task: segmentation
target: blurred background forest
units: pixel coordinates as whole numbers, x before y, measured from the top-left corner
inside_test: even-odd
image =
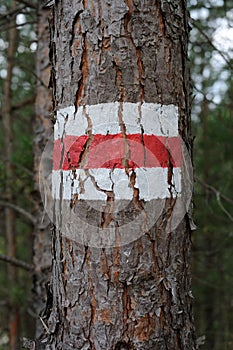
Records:
[[[191,27],[189,51],[193,93],[192,98],[192,108],[195,180],[194,203],[194,221],[198,228],[193,235],[192,270],[195,321],[198,339],[201,348],[208,350],[233,350],[233,266],[232,252],[233,242],[233,84],[232,79],[233,57],[233,0],[188,0],[191,18],[190,23]],[[46,140],[37,136],[44,131],[46,123],[41,120],[43,112],[38,106],[45,108],[44,117],[49,116],[50,95],[46,79],[49,75],[48,54],[48,28],[46,16],[42,26],[40,16],[44,12],[47,17],[49,10],[40,7],[39,13],[37,0],[0,0],[0,146],[2,151],[0,157],[0,350],[16,349],[14,338],[18,333],[29,338],[34,338],[35,326],[37,319],[33,294],[33,278],[38,280],[37,270],[35,266],[42,257],[33,258],[33,237],[44,237],[33,228],[38,219],[38,212],[43,214],[38,194],[38,178],[33,169],[38,169],[39,143],[41,151]],[[47,221],[41,230],[49,236],[49,226]],[[40,53],[36,54],[39,44],[38,40],[44,41]],[[36,91],[40,99],[35,110]],[[38,156],[33,161],[33,148]],[[41,66],[46,78],[39,74]],[[34,295],[40,292],[34,288]],[[47,30],[47,37],[42,30]],[[43,88],[42,93],[38,86]],[[44,51],[46,58],[42,57]]]

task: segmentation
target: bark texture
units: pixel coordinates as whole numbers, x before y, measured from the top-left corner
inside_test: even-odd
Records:
[[[47,349],[96,349],[121,350],[125,349],[160,350],[196,349],[191,306],[190,273],[190,258],[191,232],[187,214],[174,232],[168,233],[165,229],[167,217],[165,213],[159,222],[138,240],[122,247],[99,249],[82,245],[63,236],[57,226],[53,239],[53,264],[52,281],[53,301],[51,313],[47,322],[50,334],[50,342]],[[164,105],[173,104],[179,107],[179,133],[190,150],[189,90],[188,83],[187,49],[188,23],[186,4],[183,0],[172,1],[138,0],[67,0],[57,1],[54,10],[54,20],[51,37],[52,81],[54,92],[54,101],[56,109],[72,105],[76,106],[109,102],[152,102]],[[97,216],[94,212],[89,213],[101,226],[108,215]],[[137,197],[132,205],[139,211],[143,209]],[[130,212],[125,211],[121,217],[122,222],[129,220]],[[80,226],[80,231],[86,229]]]
[[[44,328],[38,316],[44,317],[45,305],[47,297],[47,293],[49,293],[49,283],[51,271],[52,258],[51,251],[51,223],[45,211],[40,194],[39,182],[40,166],[40,160],[46,144],[52,131],[51,115],[52,111],[52,94],[48,87],[50,75],[49,48],[49,23],[48,19],[50,14],[50,10],[42,8],[42,4],[38,3],[37,32],[38,42],[36,60],[36,73],[37,77],[35,109],[34,140],[34,160],[35,182],[35,188],[37,195],[36,218],[33,247],[34,252],[33,257],[33,261],[35,266],[34,285],[34,308],[37,316],[36,335],[37,337],[43,333]]]

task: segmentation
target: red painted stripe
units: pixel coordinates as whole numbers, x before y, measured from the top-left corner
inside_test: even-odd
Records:
[[[53,164],[53,169],[56,170],[61,169],[65,170],[72,169],[72,167],[76,168],[80,167],[79,166],[80,157],[83,151],[84,151],[85,145],[89,138],[89,136],[83,135],[78,137],[76,136],[71,136],[69,135],[65,137],[64,142],[60,139],[54,141]],[[61,165],[61,157],[63,153],[63,161]]]
[[[182,153],[180,139],[179,137],[167,137],[151,135],[143,135],[143,139],[140,134],[133,134],[127,135],[127,139],[123,138],[122,134],[106,135],[96,134],[93,139],[88,153],[88,157],[85,162],[84,168],[88,169],[95,168],[124,168],[126,163],[125,152],[126,152],[128,160],[127,161],[128,166],[133,169],[141,167],[168,167],[170,162],[175,167],[180,167],[182,163]],[[53,169],[56,170],[60,169],[67,170],[79,168],[80,159],[85,146],[89,139],[89,136],[83,135],[79,137],[75,136],[66,136],[63,142],[57,139],[54,143],[54,151],[53,158],[54,164]],[[63,161],[61,165],[61,155],[63,154]]]

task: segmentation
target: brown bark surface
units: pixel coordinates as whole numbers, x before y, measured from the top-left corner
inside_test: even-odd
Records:
[[[88,245],[84,246],[63,236],[58,226],[54,232],[53,245],[53,268],[52,277],[53,303],[51,313],[47,322],[50,334],[50,342],[49,349],[98,349],[118,350],[128,349],[143,350],[156,349],[161,350],[196,349],[191,306],[190,275],[190,258],[191,232],[187,214],[173,233],[165,231],[168,210],[159,221],[142,237],[127,245],[110,248],[97,249]],[[136,0],[69,0],[56,2],[54,9],[54,21],[51,38],[52,72],[52,80],[54,91],[55,108],[110,102],[150,102],[163,104],[175,104],[179,110],[179,133],[190,150],[189,89],[188,85],[187,48],[188,24],[186,4],[181,0],[172,1]],[[94,211],[89,214],[101,228],[106,216],[95,215]],[[130,207],[138,211],[143,210],[137,197]],[[130,212],[125,211],[121,216],[121,222],[129,220]],[[80,227],[79,232],[85,231],[85,227]],[[83,216],[87,215],[83,206]]]

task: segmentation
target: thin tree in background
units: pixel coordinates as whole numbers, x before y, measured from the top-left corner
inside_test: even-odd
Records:
[[[12,15],[10,22],[10,28],[8,34],[7,67],[7,75],[4,83],[3,94],[2,112],[4,132],[5,150],[4,148],[5,160],[5,179],[6,183],[5,188],[5,198],[6,202],[13,203],[14,201],[14,194],[13,183],[14,179],[13,158],[13,122],[12,115],[13,111],[12,106],[12,83],[13,71],[15,63],[15,58],[17,50],[18,40],[18,32],[16,26],[16,15]],[[5,231],[7,243],[7,255],[12,258],[15,258],[17,250],[16,241],[15,212],[13,208],[7,207],[5,209]],[[20,320],[19,319],[19,309],[12,299],[10,300],[9,311],[9,326],[10,350],[15,350],[18,348]],[[7,265],[9,284],[10,288],[13,288],[17,280],[17,267],[9,264]],[[14,9],[16,5],[15,0],[12,4],[12,9]]]
[[[51,224],[43,205],[39,192],[39,172],[41,157],[42,153],[50,135],[52,127],[51,116],[52,109],[51,90],[49,90],[50,69],[49,54],[49,23],[48,18],[50,14],[50,10],[42,6],[42,3],[38,3],[37,21],[37,38],[36,73],[37,79],[36,90],[35,113],[36,120],[34,126],[34,159],[35,185],[37,193],[36,214],[37,219],[35,229],[33,246],[34,254],[33,259],[35,267],[34,292],[34,308],[37,317],[36,338],[42,333],[43,327],[43,318],[46,311],[45,305],[49,291],[49,283],[51,271],[52,258],[51,253]]]

